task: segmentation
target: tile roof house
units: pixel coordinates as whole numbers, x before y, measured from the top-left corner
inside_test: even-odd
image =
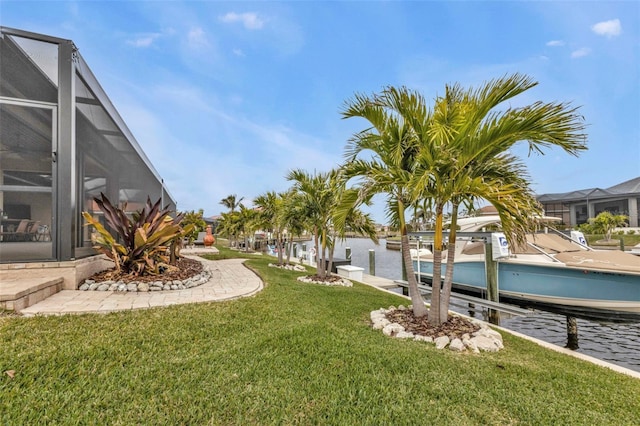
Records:
[[[632,227],[640,227],[638,215],[640,208],[640,176],[607,188],[593,188],[577,190],[563,193],[552,193],[539,195],[537,199],[543,206],[546,215],[562,218],[565,225],[575,226],[587,222],[589,218],[593,218],[603,211],[608,211],[614,214],[623,214],[629,217],[628,224]]]

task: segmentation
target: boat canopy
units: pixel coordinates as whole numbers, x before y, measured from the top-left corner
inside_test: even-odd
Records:
[[[479,216],[475,217],[459,218],[457,222],[461,232],[477,232],[482,230],[483,228],[494,225],[500,226],[501,222],[500,216],[496,215],[489,215],[485,216]],[[536,219],[541,223],[548,222],[561,222],[561,218],[546,216],[542,216]]]

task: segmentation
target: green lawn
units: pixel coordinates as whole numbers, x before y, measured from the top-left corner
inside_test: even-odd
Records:
[[[471,424],[524,424],[627,425],[640,424],[640,381],[541,347],[510,335],[504,335],[506,348],[498,353],[458,354],[424,343],[391,339],[371,329],[368,318],[372,309],[407,303],[405,299],[358,284],[351,288],[303,284],[294,280],[297,274],[266,267],[271,258],[256,256],[246,262],[266,281],[265,289],[254,297],[227,302],[199,304],[99,315],[24,318],[0,316],[0,424],[226,424],[330,424],[334,425]],[[234,256],[223,248],[220,257]],[[14,369],[15,378],[3,373]]]

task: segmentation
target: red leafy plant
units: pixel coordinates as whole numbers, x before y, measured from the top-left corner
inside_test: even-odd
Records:
[[[114,262],[116,275],[127,274],[137,276],[153,274],[160,274],[165,270],[170,269],[172,264],[179,255],[179,250],[183,237],[191,232],[193,225],[188,225],[183,228],[180,224],[183,218],[182,214],[171,217],[168,207],[161,208],[161,198],[153,205],[149,197],[143,208],[128,215],[126,211],[126,202],[122,209],[113,205],[102,192],[99,198],[95,196],[94,200],[104,214],[104,218],[111,232],[96,218],[86,211],[82,213],[87,222],[86,226],[93,226],[97,232],[92,234],[92,241],[94,249],[110,258]]]

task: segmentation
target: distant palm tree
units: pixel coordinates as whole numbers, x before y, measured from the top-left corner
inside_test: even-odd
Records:
[[[284,201],[283,194],[279,194],[273,191],[268,191],[267,193],[260,195],[253,200],[254,205],[259,209],[256,219],[257,223],[257,227],[269,232],[273,233],[277,249],[278,262],[279,266],[284,264],[283,251],[285,226],[284,219]]]
[[[244,197],[240,197],[240,199],[238,199],[236,194],[231,194],[226,197],[220,201],[220,204],[226,207],[230,210],[230,213],[234,213],[236,208],[237,208],[243,205],[241,203],[243,199],[244,201]],[[233,240],[234,246],[237,242],[237,234],[232,234],[231,237]]]
[[[241,197],[238,199],[236,194],[231,194],[226,197],[220,201],[220,204],[226,207],[232,212],[241,205],[241,203],[244,199],[244,197]]]
[[[300,193],[303,197],[304,210],[310,227],[314,237],[314,245],[316,249],[316,260],[318,275],[324,279],[327,275],[327,270],[326,255],[327,247],[331,245],[329,230],[331,219],[332,209],[335,205],[336,198],[340,189],[337,177],[337,171],[333,170],[326,173],[316,173],[312,174],[301,169],[289,171],[286,177],[289,180],[295,182],[293,188]]]

